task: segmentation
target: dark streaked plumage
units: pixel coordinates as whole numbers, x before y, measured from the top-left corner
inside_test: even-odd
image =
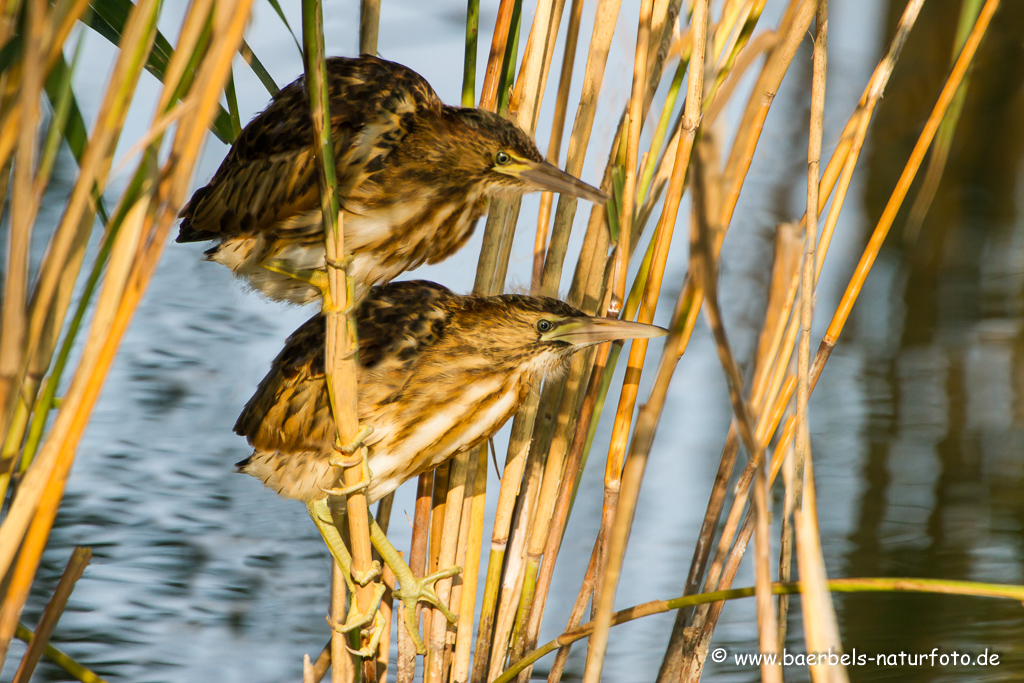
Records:
[[[545,162],[532,139],[514,124],[490,112],[444,105],[424,79],[409,68],[367,55],[356,58],[328,58],[329,101],[340,202],[344,212],[345,248],[354,258],[351,270],[360,298],[371,285],[389,280],[408,269],[446,259],[466,242],[492,196],[544,189],[603,201],[602,193]],[[308,272],[324,268],[323,234],[308,101],[301,77],[280,91],[269,106],[246,126],[209,184],[197,191],[182,211],[178,242],[216,240],[206,257],[223,263],[269,298],[305,303],[320,297],[319,290],[305,281],[263,268],[269,261],[277,271]]]
[[[390,492],[407,479],[439,465],[443,461],[493,435],[514,412],[538,381],[558,371],[576,350],[609,339],[661,336],[662,328],[588,316],[557,299],[511,295],[491,297],[461,296],[429,281],[396,282],[374,288],[358,309],[359,359],[359,422],[375,430],[366,440],[372,477],[367,493],[371,502]],[[234,430],[247,438],[256,451],[237,466],[286,497],[309,501],[326,496],[324,490],[337,484],[335,468],[327,462],[333,452],[334,432],[324,377],[324,319],[317,314],[293,334],[239,417]]]

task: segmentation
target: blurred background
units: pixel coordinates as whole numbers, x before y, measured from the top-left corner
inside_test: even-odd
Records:
[[[34,624],[75,544],[91,546],[95,557],[75,591],[52,642],[111,681],[223,682],[300,680],[302,653],[316,654],[328,639],[326,622],[329,555],[301,504],[279,499],[254,479],[233,473],[233,464],[250,453],[230,428],[286,336],[314,311],[267,302],[234,282],[226,268],[199,260],[203,245],[170,245],[121,349],[81,448],[24,620]],[[920,229],[907,228],[913,189],[811,400],[810,415],[825,559],[831,577],[905,576],[1024,584],[1024,219],[1021,214],[1024,115],[1024,2],[1004,2],[975,61],[946,172]],[[678,368],[648,468],[616,608],[680,594],[732,411],[712,340],[702,320]],[[1024,608],[1006,601],[928,595],[880,594],[836,596],[843,646],[865,653],[998,652],[998,667],[855,667],[848,670],[853,681],[1024,681]],[[819,340],[948,72],[960,0],[933,0],[926,5],[887,88],[819,283],[813,336]],[[727,327],[740,359],[751,358],[763,315],[775,224],[800,217],[805,200],[810,36],[779,92],[721,255],[720,289]],[[378,54],[421,72],[447,103],[459,101],[466,5],[456,0],[383,0]],[[830,153],[906,3],[901,0],[831,0],[824,157]],[[542,642],[560,633],[589,557],[600,514],[606,424],[599,431],[556,569]],[[583,180],[596,184],[617,119],[629,96],[638,0],[624,1]],[[605,680],[641,683],[655,678],[674,615],[667,614],[616,627],[605,666]],[[247,40],[280,86],[300,75],[303,65],[292,38],[268,4],[257,2]],[[86,30],[85,57],[73,83],[90,127],[116,48]],[[324,0],[327,54],[355,55],[358,42],[358,2]],[[753,601],[728,604],[712,644],[740,654],[757,650]],[[436,280],[457,291],[471,290],[480,233],[455,258],[401,276]],[[525,201],[508,277],[512,288],[529,286],[537,198]],[[148,125],[159,89],[148,73],[142,81],[122,139],[124,153]],[[74,172],[71,156],[64,153],[40,217],[39,226],[56,225]],[[239,59],[234,72],[243,122],[264,107],[270,96]],[[656,321],[665,324],[688,262],[684,240],[676,240]],[[397,493],[390,533],[398,546],[407,545],[415,486],[408,484]],[[227,150],[211,135],[193,186],[205,185]],[[756,681],[758,670],[708,663],[707,680]],[[495,9],[482,2],[480,60],[485,63]],[[790,652],[804,652],[798,608],[790,611]],[[181,19],[167,2],[159,29],[173,41]],[[547,97],[536,137],[547,148],[553,96]],[[720,132],[728,141],[744,97],[736,97]],[[775,25],[783,4],[770,1],[761,25]],[[567,678],[582,673],[584,647],[571,656]],[[37,678],[62,681],[66,674],[43,662]],[[299,28],[298,3],[282,3],[292,27]],[[22,647],[16,644],[1,679],[9,681]],[[586,4],[581,36],[589,37],[593,3]],[[753,569],[741,568],[736,586],[753,585]],[[543,677],[551,660],[541,660],[534,676]],[[576,239],[589,211],[579,211]],[[507,429],[495,442],[502,455]]]

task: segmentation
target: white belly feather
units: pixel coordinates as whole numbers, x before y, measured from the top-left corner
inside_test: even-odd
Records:
[[[459,403],[442,404],[407,438],[396,444],[392,444],[393,425],[384,426],[381,441],[371,450],[370,465],[374,480],[368,492],[369,499],[375,500],[395,489],[404,478],[404,473],[412,469],[413,463],[429,463],[416,468],[425,470],[435,467],[456,453],[453,441],[465,444],[473,443],[490,433],[514,411],[518,401],[518,382],[508,383],[509,389],[483,407],[483,412],[472,417],[472,428],[461,432],[456,427],[466,420],[469,412],[501,387],[501,380],[495,379],[479,383],[459,394]]]

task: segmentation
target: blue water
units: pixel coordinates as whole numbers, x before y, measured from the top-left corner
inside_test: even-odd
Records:
[[[74,545],[89,545],[95,555],[58,626],[53,642],[112,681],[298,681],[304,652],[316,656],[327,639],[328,554],[300,504],[280,499],[231,467],[249,451],[230,426],[287,335],[310,311],[268,302],[244,290],[221,266],[200,261],[201,245],[170,245],[129,331],[81,447],[25,619],[33,625]],[[1024,460],[1021,456],[1024,245],[1020,151],[1020,48],[1011,26],[1021,11],[1012,7],[998,20],[975,69],[978,92],[992,92],[991,79],[1006,78],[1005,94],[969,103],[948,174],[918,241],[904,244],[899,220],[812,399],[811,422],[824,551],[830,576],[900,575],[1024,584]],[[647,473],[617,601],[620,607],[680,593],[731,414],[722,374],[707,328],[701,321],[676,374]],[[854,667],[849,674],[854,681],[1007,681],[1024,679],[1024,611],[1014,602],[936,596],[859,595],[836,598],[844,646],[865,653],[996,652],[999,666]],[[724,248],[720,272],[722,306],[738,358],[750,359],[761,321],[774,224],[800,217],[804,194],[809,51],[806,44],[776,101]],[[937,91],[958,7],[929,4],[882,106],[820,282],[814,331],[819,339]],[[464,2],[384,1],[378,53],[422,72],[448,103],[460,98]],[[825,150],[829,154],[884,46],[888,3],[833,0]],[[558,564],[542,639],[560,632],[587,562],[600,514],[603,458],[610,430],[606,420],[599,431]],[[637,1],[624,3],[583,180],[597,184],[611,133],[629,93]],[[673,617],[665,614],[617,628],[604,671],[608,681],[651,681],[656,675]],[[269,6],[258,2],[247,40],[281,86],[302,72],[299,53]],[[114,49],[92,34],[87,40],[90,67],[78,73],[75,86],[88,119],[95,114]],[[712,645],[739,654],[756,650],[752,601],[728,605]],[[329,54],[356,54],[357,2],[327,3],[325,34]],[[480,235],[446,263],[406,275],[436,280],[460,292],[471,289]],[[513,287],[529,283],[536,197],[525,202],[508,278]],[[657,321],[664,323],[687,266],[683,210]],[[146,75],[121,142],[125,152],[146,127],[159,88]],[[240,61],[235,78],[244,119],[263,107],[269,96]],[[408,485],[396,497],[391,534],[400,548],[407,542],[414,486]],[[227,148],[210,136],[193,184],[198,187],[211,177]],[[708,665],[708,680],[754,681],[758,671],[728,662]],[[479,60],[485,60],[495,9],[484,2]],[[39,223],[56,223],[65,186],[57,185]],[[793,604],[790,652],[803,652],[798,601]],[[181,10],[168,3],[160,28],[173,38]],[[546,150],[551,114],[547,101],[537,138]],[[938,58],[924,46],[928,34],[945,36]],[[567,675],[581,675],[583,648],[576,648]],[[9,681],[22,649],[16,645],[2,674]],[[589,34],[594,3],[586,3],[582,43]],[[43,663],[40,677],[62,681],[61,671]],[[736,585],[753,584],[752,567],[743,565]],[[778,17],[780,2],[769,2],[764,17]],[[577,240],[590,209],[581,204]],[[296,30],[298,3],[285,7]],[[791,669],[790,680],[806,680],[806,670]],[[57,176],[73,177],[69,164]]]

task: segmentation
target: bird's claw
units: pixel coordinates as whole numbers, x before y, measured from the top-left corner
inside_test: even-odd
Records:
[[[354,598],[354,592],[351,592],[352,598],[351,607],[344,624],[338,624],[328,616],[326,620],[332,629],[343,634],[348,634],[355,630],[362,630],[372,622],[373,628],[370,639],[366,646],[358,650],[353,650],[349,648],[353,653],[365,658],[373,656],[376,651],[385,626],[385,621],[379,610],[380,603],[386,588],[384,584],[378,584],[375,589],[370,608],[363,613],[358,612]],[[376,568],[379,574],[379,563]]]
[[[379,611],[375,614],[374,624],[369,641],[365,646],[359,649],[353,649],[346,644],[346,648],[354,655],[366,659],[374,657],[379,646],[382,637],[386,629],[386,621]]]
[[[369,583],[379,578],[382,574],[382,569],[381,564],[378,560],[373,560],[369,569],[360,573],[353,568],[349,571],[353,581],[361,586],[365,586]],[[376,602],[379,602],[380,598],[377,598]]]
[[[350,267],[354,260],[354,254],[346,254],[342,259],[336,260],[325,257],[325,265],[345,271]]]
[[[354,595],[358,586],[364,586],[377,579],[382,575],[382,570],[380,562],[376,560],[372,561],[370,568],[364,571],[357,571],[351,565],[350,557],[347,567],[342,569],[342,575],[350,593]]]
[[[426,654],[426,648],[420,636],[415,611],[417,604],[421,601],[428,603],[439,610],[445,617],[449,623],[455,623],[458,617],[443,604],[432,587],[436,581],[454,576],[462,572],[462,567],[455,566],[431,574],[420,579],[406,580],[399,589],[394,591],[393,595],[403,601],[405,609],[404,620],[408,631],[416,648],[417,654]]]
[[[326,314],[338,314],[347,318],[354,313],[360,303],[354,295],[354,290],[351,276],[348,271],[355,258],[351,253],[339,261],[325,258],[325,266],[332,268],[336,268],[345,273],[345,291],[347,301],[345,307],[339,307],[330,295],[330,289],[326,269],[317,271],[320,277],[321,285],[317,285],[323,295],[322,311]],[[358,352],[358,348],[353,348],[344,357],[350,357]]]
[[[350,443],[346,445],[335,445],[335,450],[347,455],[351,455],[361,448],[365,445],[365,441],[374,431],[373,426],[364,426],[359,429],[356,435]]]
[[[329,294],[325,280],[325,286],[320,289],[323,296],[322,312],[325,314],[337,314],[346,317],[353,313],[358,307],[360,303],[351,298],[345,307],[339,307],[334,303]],[[345,358],[353,357],[358,352],[358,347],[345,354]],[[324,271],[317,271],[322,275]]]
[[[361,465],[361,471],[360,480],[350,485],[342,487],[319,487],[328,495],[343,497],[365,490],[372,481],[372,472],[369,467],[367,452],[364,447],[358,459],[348,460],[340,457],[340,453],[345,453],[347,448],[360,448],[362,440],[373,430],[368,427],[362,430],[354,443],[348,446],[336,447],[339,453],[330,457],[329,462],[332,466],[344,468]]]

